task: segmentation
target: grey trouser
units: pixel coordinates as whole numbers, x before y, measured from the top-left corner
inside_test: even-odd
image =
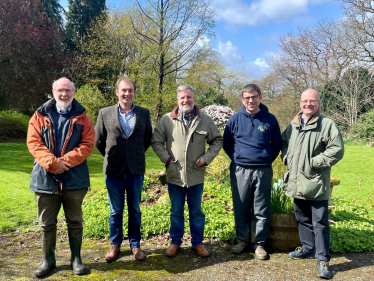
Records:
[[[72,190],[62,190],[60,194],[47,194],[35,192],[35,199],[38,204],[38,217],[40,225],[42,232],[50,232],[56,230],[57,221],[57,217],[62,203],[65,214],[66,221],[68,229],[77,228],[82,228],[83,226],[82,210],[81,206],[84,198],[89,188],[82,188],[84,189]]]
[[[328,200],[317,201],[296,199],[295,197],[294,202],[295,217],[297,221],[300,238],[303,249],[309,251],[315,251],[315,259],[323,261],[329,261],[331,257],[329,253],[330,241],[330,230],[328,218]]]
[[[255,168],[257,169],[244,168],[233,163],[230,168],[230,174],[234,211],[235,224],[237,239],[249,242],[250,237],[252,243],[264,245],[268,236],[271,216],[270,204],[271,190],[271,185],[273,173],[272,168]],[[251,237],[248,236],[250,232],[252,233]]]

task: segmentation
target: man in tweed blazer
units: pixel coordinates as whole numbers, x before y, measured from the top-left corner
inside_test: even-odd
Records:
[[[103,171],[106,175],[105,179],[110,205],[109,227],[111,243],[111,247],[105,258],[107,262],[115,261],[120,255],[120,249],[123,238],[123,222],[124,194],[126,193],[128,212],[128,234],[130,245],[134,258],[140,261],[145,259],[145,255],[140,248],[140,242],[141,236],[140,231],[141,219],[140,204],[145,168],[145,152],[149,148],[152,134],[152,129],[149,110],[140,106],[136,106],[133,102],[136,87],[134,81],[127,77],[122,77],[117,80],[115,92],[119,100],[118,104],[104,108],[100,110],[95,128],[96,133],[95,142],[96,147],[104,157]]]

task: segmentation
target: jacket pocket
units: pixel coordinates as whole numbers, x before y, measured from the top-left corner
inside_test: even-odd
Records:
[[[298,189],[298,195],[303,197],[306,199],[315,199],[319,197],[324,192],[322,175],[321,173],[317,173],[312,175],[308,175],[307,173],[303,172],[300,173],[299,180],[300,186]]]
[[[53,177],[53,174],[49,173],[46,169],[42,167],[37,163],[33,166],[33,170],[31,174],[31,181],[30,185],[34,191],[45,191],[54,192],[56,189],[56,182]]]
[[[193,136],[193,143],[200,144],[204,144],[205,147],[205,140],[207,135],[207,131],[196,130]]]
[[[179,161],[174,161],[172,160],[169,164],[166,169],[168,181],[173,180],[181,180],[181,169]]]

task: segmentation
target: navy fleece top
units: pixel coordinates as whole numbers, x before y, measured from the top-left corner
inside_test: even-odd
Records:
[[[276,159],[281,149],[282,144],[280,128],[277,119],[269,112],[267,107],[261,103],[259,107],[260,111],[254,115],[250,115],[243,105],[240,111],[231,116],[226,126],[223,137],[223,148],[233,163],[243,167],[252,168],[264,168],[271,167],[272,162]]]

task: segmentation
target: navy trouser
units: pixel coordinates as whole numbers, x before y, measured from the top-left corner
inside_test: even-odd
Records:
[[[269,233],[269,229],[271,216],[270,204],[271,190],[271,185],[273,173],[272,168],[258,168],[252,169],[248,168],[244,168],[233,163],[230,168],[230,176],[234,210],[235,225],[237,238],[249,242],[249,233],[251,233],[251,224],[252,226],[251,242],[254,243],[264,245]],[[252,214],[251,213],[251,208],[253,205]]]
[[[294,202],[295,217],[297,221],[300,238],[302,244],[302,248],[308,251],[315,251],[315,259],[322,261],[329,261],[331,257],[329,253],[330,239],[330,230],[328,218],[328,200],[318,201],[296,199],[295,197]]]

